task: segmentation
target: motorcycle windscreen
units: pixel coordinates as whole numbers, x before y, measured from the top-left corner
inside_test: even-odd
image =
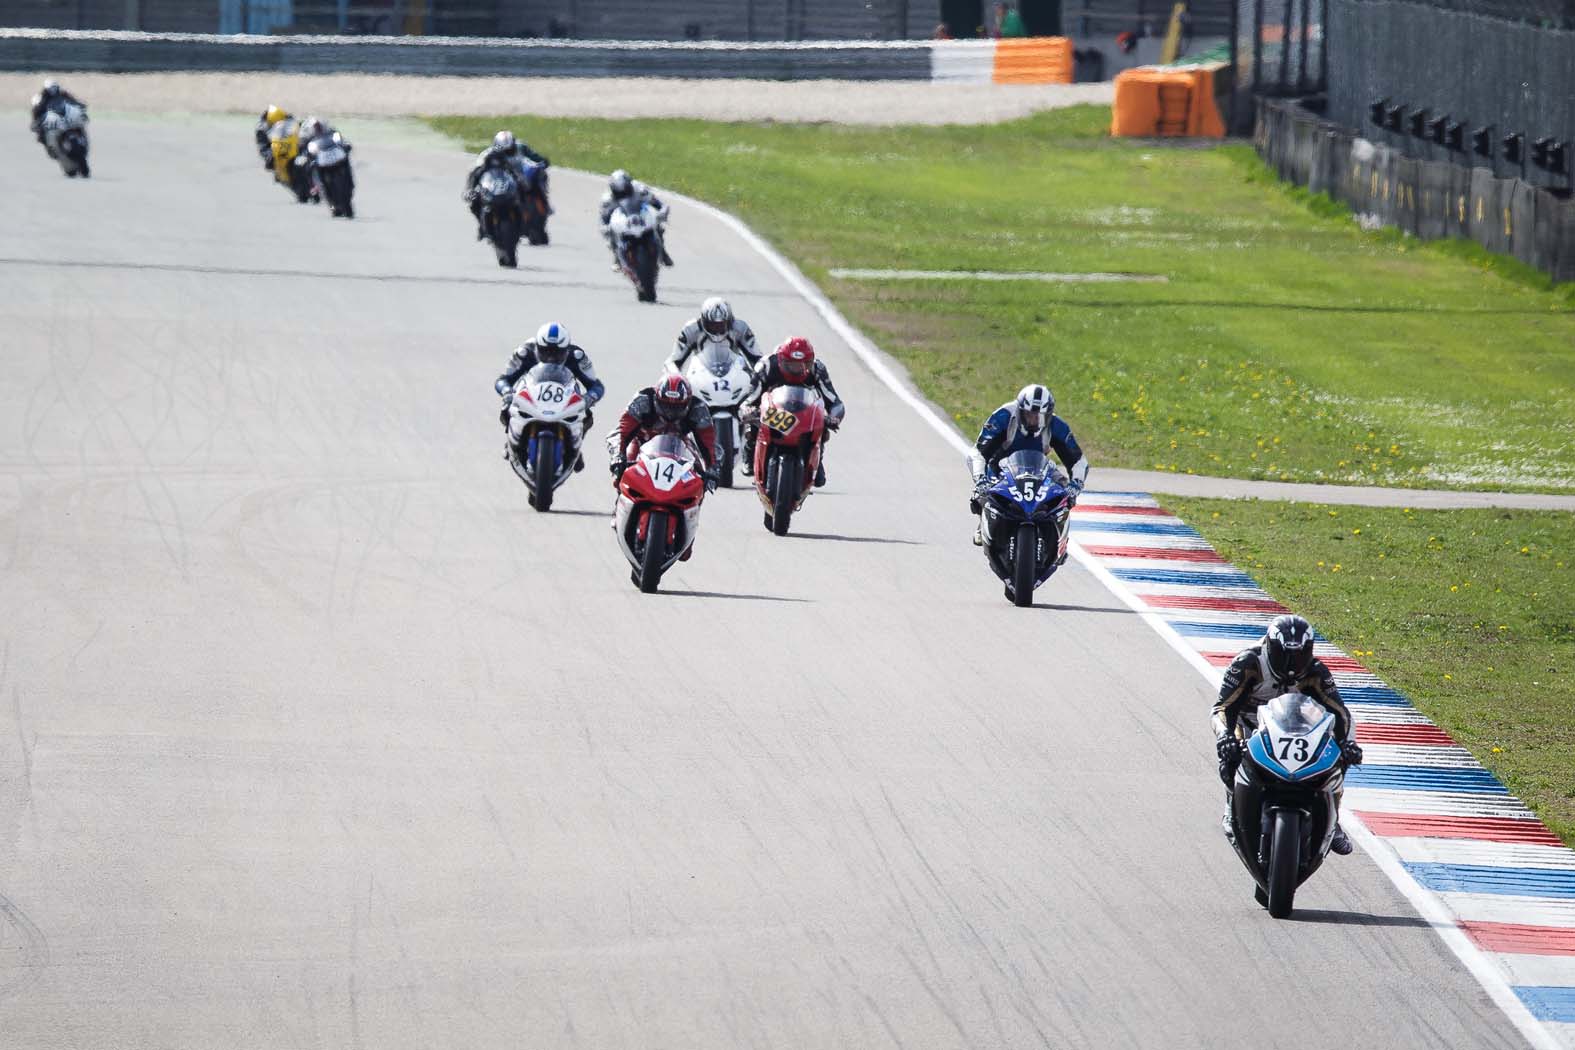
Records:
[[[703,364],[712,374],[718,377],[724,377],[732,370],[734,354],[729,344],[725,341],[719,341],[707,339],[703,346],[700,357]]]
[[[1304,735],[1312,731],[1331,713],[1310,696],[1297,692],[1287,692],[1260,706],[1258,714],[1258,725],[1269,724],[1288,734]]]
[[[556,383],[574,388],[576,381],[574,374],[566,365],[557,364],[539,363],[530,369],[522,379],[527,384]]]
[[[1015,479],[1031,478],[1037,480],[1045,478],[1051,470],[1051,465],[1047,457],[1041,452],[1033,450],[1021,450],[1007,457],[1001,462],[1001,472]]]
[[[516,182],[507,172],[493,168],[483,172],[478,183],[479,187],[484,194],[493,197],[502,197],[511,195],[516,192]]]
[[[819,396],[812,389],[801,386],[782,386],[772,391],[772,402],[781,408],[790,412],[797,412],[819,403]]]
[[[647,457],[663,457],[686,461],[691,460],[692,455],[686,442],[673,434],[660,434],[646,441],[640,448],[641,455]]]

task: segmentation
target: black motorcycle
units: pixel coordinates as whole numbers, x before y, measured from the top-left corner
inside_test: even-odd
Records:
[[[1253,730],[1235,774],[1232,793],[1232,827],[1235,851],[1256,882],[1255,897],[1275,918],[1286,918],[1292,911],[1296,889],[1316,871],[1326,857],[1338,820],[1338,800],[1346,766],[1335,732],[1334,714],[1310,697],[1293,691],[1257,708]]]
[[[544,246],[550,242],[546,227],[547,219],[552,212],[548,200],[548,182],[547,167],[525,161],[520,168],[521,204],[524,238],[533,246]]]
[[[307,144],[305,162],[313,185],[319,198],[327,202],[333,217],[354,218],[353,198],[354,182],[349,159],[351,147],[338,131],[319,137]]]
[[[613,237],[615,255],[620,268],[636,287],[638,301],[656,302],[656,284],[663,247],[660,215],[654,207],[632,197],[620,204],[609,217],[609,227]]]
[[[1005,583],[1005,596],[1019,607],[1032,606],[1034,590],[1045,582],[1065,560],[1069,539],[1068,519],[1072,504],[1066,486],[1067,477],[1040,452],[1028,450],[1012,454],[1000,463],[1000,473],[977,495],[984,551],[992,571]]]
[[[513,268],[517,266],[517,247],[523,232],[522,200],[518,181],[508,170],[498,167],[491,167],[481,173],[475,190],[479,196],[481,225],[487,239],[492,241],[499,267]]]

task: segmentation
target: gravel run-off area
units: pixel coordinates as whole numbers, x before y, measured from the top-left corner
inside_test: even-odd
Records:
[[[918,81],[772,81],[623,78],[433,77],[365,74],[193,73],[104,74],[45,70],[37,74],[0,73],[0,98],[27,99],[47,72],[103,112],[259,112],[272,101],[296,111],[318,110],[338,115],[381,116],[472,114],[529,114],[558,117],[692,118],[722,121],[833,122],[859,125],[997,123],[1045,110],[1083,103],[1109,104],[1114,94],[1112,84],[1034,85],[953,84]]]

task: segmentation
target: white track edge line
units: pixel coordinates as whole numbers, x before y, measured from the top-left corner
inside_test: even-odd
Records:
[[[1551,1031],[1535,1018],[1514,992],[1503,974],[1458,926],[1442,901],[1415,881],[1378,837],[1372,834],[1357,818],[1350,817],[1348,827],[1375,863],[1421,914],[1530,1044],[1538,1050],[1564,1050]],[[701,201],[670,191],[667,195],[701,211],[727,226],[763,257],[816,311],[890,390],[911,407],[958,452],[966,454],[971,445],[929,404],[902,381],[884,360],[884,355],[840,314],[837,308],[795,266],[734,215]],[[1222,675],[1161,618],[1146,607],[1075,541],[1069,543],[1069,553],[1117,598],[1140,615],[1175,651],[1212,683],[1217,683]]]

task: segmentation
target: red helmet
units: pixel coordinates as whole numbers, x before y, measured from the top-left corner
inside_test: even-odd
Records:
[[[792,337],[782,343],[775,352],[781,370],[785,377],[794,382],[803,382],[809,379],[814,367],[815,352],[811,343],[803,337]]]
[[[658,412],[667,420],[676,422],[684,417],[688,411],[692,400],[692,392],[690,386],[683,377],[676,375],[668,375],[656,386],[654,399]]]

